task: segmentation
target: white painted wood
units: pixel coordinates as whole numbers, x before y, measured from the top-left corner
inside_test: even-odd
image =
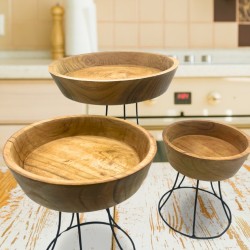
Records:
[[[0,208],[0,249],[13,250],[45,250],[56,234],[58,222],[58,212],[47,209],[35,203],[25,195],[19,186],[17,186],[11,190],[7,205]],[[111,249],[112,240],[111,239],[111,231],[109,226],[95,225],[90,226],[83,226],[81,232],[84,249]],[[78,249],[78,233],[76,229],[72,229],[71,231],[66,232],[59,238],[55,250],[65,250]],[[80,218],[81,222],[90,221],[103,221],[107,222],[108,218],[105,210],[90,213],[80,214]],[[62,224],[61,229],[64,230],[69,226],[71,219],[71,213],[62,213]],[[0,175],[8,173],[7,167],[0,166]],[[111,209],[111,213],[113,213],[113,209]],[[74,221],[76,224],[76,216]]]
[[[167,163],[154,163],[150,170],[149,175],[140,189],[135,195],[128,200],[120,204],[116,208],[116,213],[118,214],[117,221],[122,227],[127,228],[130,235],[134,240],[137,250],[144,250],[181,249],[250,249],[250,204],[249,173],[250,169],[249,165],[241,168],[235,177],[221,183],[224,199],[231,209],[232,215],[232,224],[228,231],[221,237],[213,240],[196,240],[188,238],[176,233],[163,223],[157,210],[158,203],[161,196],[172,187],[177,172]],[[216,231],[221,228],[221,223],[225,222],[224,215],[219,202],[210,199],[206,202],[206,196],[203,192],[199,197],[197,211],[200,216],[198,218],[197,233],[204,233],[208,235]],[[174,199],[170,200],[169,210],[165,211],[166,215],[177,228],[191,231],[192,223],[191,221],[193,212],[194,193],[184,192],[174,196]],[[208,182],[201,182],[201,187],[209,188]],[[205,222],[198,221],[201,216],[211,217],[211,219],[205,217]],[[193,180],[187,178],[186,184],[194,184]],[[206,206],[201,206],[203,202]],[[128,247],[124,249],[132,249]]]
[[[64,97],[61,92],[56,85],[52,80],[0,80],[0,123],[8,122],[11,123],[15,123],[24,121],[27,122],[31,122],[57,116],[75,114],[86,114],[86,105],[80,103],[74,102]]]
[[[222,182],[222,187],[224,199],[230,207],[232,212],[233,220],[231,227],[222,237],[212,240],[193,240],[175,233],[164,224],[159,216],[157,209],[158,202],[163,193],[172,187],[176,172],[172,169],[168,163],[153,163],[148,176],[142,186],[134,196],[115,207],[115,218],[117,222],[133,239],[138,250],[189,249],[250,249],[250,195],[249,180],[250,162],[246,162],[236,176],[228,180]],[[6,167],[0,167],[0,187],[5,187],[7,193],[10,193],[7,203],[3,206],[5,197],[0,197],[0,249],[9,250],[44,250],[55,235],[57,227],[57,223],[58,213],[39,206],[29,199],[16,184],[12,183],[10,174]],[[111,234],[109,229],[104,226],[95,226],[88,229],[86,226],[82,233],[84,249],[103,250],[107,250],[111,249]],[[173,200],[174,204],[167,213],[173,213],[170,220],[179,227],[189,228],[188,211],[193,203],[193,198],[187,194],[178,196]],[[221,215],[215,216],[215,209],[220,206],[213,202],[207,202],[205,208],[201,202],[206,200],[202,194],[197,211],[202,215],[206,215],[211,217],[212,221],[206,219],[206,227],[199,231],[204,232],[212,230],[220,224]],[[67,250],[78,249],[78,240],[74,231],[66,233],[59,240],[55,250]],[[106,211],[91,212],[80,216],[88,221],[97,220],[107,221]],[[124,250],[128,250],[132,249],[130,244],[120,232],[118,236],[121,241]],[[62,227],[65,228],[69,225],[71,214],[63,214]],[[207,183],[201,182],[202,187],[208,187]],[[198,223],[198,227],[204,226],[204,223]],[[189,179],[186,184],[195,182]],[[112,249],[119,249],[117,246]],[[8,185],[14,185],[12,188]]]

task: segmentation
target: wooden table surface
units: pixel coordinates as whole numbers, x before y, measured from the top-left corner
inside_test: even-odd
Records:
[[[224,199],[231,209],[232,215],[232,223],[228,231],[219,238],[211,240],[195,240],[180,235],[171,230],[162,222],[157,209],[158,202],[163,193],[171,188],[175,179],[176,171],[167,163],[153,163],[148,176],[138,192],[128,200],[120,204],[111,210],[115,217],[116,222],[127,231],[134,241],[137,250],[188,249],[250,249],[250,162],[246,162],[236,176],[221,183]],[[19,187],[1,160],[0,175],[0,250],[44,250],[56,234],[58,213],[40,206],[29,199]],[[197,232],[208,235],[221,228],[221,224],[225,222],[223,213],[220,208],[221,203],[208,197],[205,193],[199,193],[197,212],[201,220],[197,221]],[[174,196],[169,207],[165,212],[173,225],[182,230],[190,231],[192,227],[190,221],[193,211],[194,193],[179,193]],[[84,249],[96,249],[100,250],[119,249],[112,241],[110,227],[101,225],[94,225],[82,227],[82,236]],[[55,249],[62,250],[78,249],[77,231],[74,229],[62,235],[59,239]],[[82,221],[91,221],[96,220],[107,221],[106,211],[98,211],[80,215]],[[118,236],[123,246],[124,250],[131,249],[131,244],[118,232]],[[62,227],[66,228],[70,222],[71,214],[63,213]],[[205,188],[210,187],[206,181],[199,184]],[[193,180],[187,179],[185,184],[194,184]]]

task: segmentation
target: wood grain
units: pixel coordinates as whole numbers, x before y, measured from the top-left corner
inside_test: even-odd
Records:
[[[154,98],[164,93],[170,84],[178,66],[177,60],[164,55],[141,52],[100,52],[68,57],[58,60],[52,63],[49,67],[49,71],[62,93],[68,98],[78,102],[100,105],[113,105],[134,103]]]
[[[163,133],[163,137],[166,147],[169,162],[178,172],[195,179],[213,181],[223,180],[232,177],[241,167],[249,154],[249,144],[248,137],[237,129],[233,127],[224,124],[211,121],[195,120],[187,120],[174,123],[164,129]]]
[[[39,122],[26,127],[15,134],[8,140],[4,148],[4,159],[16,179],[26,194],[34,201],[46,207],[56,210],[70,212],[92,211],[111,207],[128,198],[136,192],[145,178],[152,161],[156,152],[156,143],[154,138],[143,128],[135,124],[120,119],[102,116],[67,116]]]
[[[107,65],[105,66],[98,66],[85,68],[67,73],[66,76],[69,76],[77,78],[82,78],[96,80],[110,80],[127,79],[141,77],[149,76],[156,73],[159,73],[160,71],[159,69],[150,67],[134,65]]]
[[[186,135],[177,138],[172,141],[172,144],[178,148],[186,152],[188,152],[197,156],[198,157],[224,157],[236,155],[240,153],[241,153],[239,149],[230,143],[226,141],[212,136],[202,135]]]
[[[221,182],[222,193],[224,200],[230,207],[232,214],[232,223],[228,231],[222,236],[216,239],[206,240],[198,240],[185,237],[173,231],[164,223],[160,217],[157,209],[157,205],[161,196],[166,192],[172,188],[177,172],[173,169],[169,163],[153,163],[147,178],[138,192],[132,197],[123,203],[116,206],[117,222],[127,228],[129,234],[133,239],[138,250],[186,249],[205,249],[209,250],[218,249],[239,249],[246,250],[250,248],[249,235],[249,228],[250,218],[248,214],[250,211],[250,202],[249,175],[247,169],[250,163],[249,161],[240,170],[237,175],[228,180]],[[222,209],[220,201],[200,191],[197,206],[197,219],[196,234],[201,235],[209,236],[222,231],[227,222],[223,209]],[[163,212],[164,217],[169,218],[171,225],[178,229],[188,233],[192,233],[192,227],[193,213],[195,194],[195,190],[182,190],[182,192],[175,192],[169,202],[169,204]],[[186,178],[182,186],[191,186],[195,184],[194,179]],[[201,188],[211,191],[210,183],[200,181]],[[125,249],[130,249],[129,242],[120,234],[120,238],[124,243]],[[235,187],[238,187],[241,196],[236,192]],[[114,249],[119,249],[117,244]],[[238,203],[242,205],[240,210]]]
[[[37,175],[55,179],[90,181],[96,182],[101,181],[105,182],[107,178],[114,177],[125,172],[130,169],[139,164],[139,158],[136,152],[133,148],[122,142],[104,137],[90,136],[76,136],[70,137],[63,138],[44,144],[30,153],[24,162],[24,169]]]

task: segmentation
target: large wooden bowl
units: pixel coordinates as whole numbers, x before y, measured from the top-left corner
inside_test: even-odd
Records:
[[[168,159],[170,163],[176,170],[184,175],[198,180],[213,181],[220,181],[232,177],[241,168],[249,153],[249,142],[247,136],[237,129],[231,126],[216,122],[201,120],[189,120],[174,123],[164,129],[163,134],[163,139],[165,143]]]
[[[51,209],[67,212],[87,212],[111,207],[125,200],[135,193],[141,185],[147,174],[151,163],[156,152],[156,143],[154,138],[143,128],[135,124],[120,119],[101,116],[87,116],[74,116],[58,118],[35,123],[15,133],[6,143],[3,153],[5,162],[24,191],[33,201]]]
[[[64,58],[54,62],[49,67],[49,71],[62,93],[68,98],[78,102],[100,105],[113,105],[135,103],[154,98],[164,93],[167,89],[174,75],[178,65],[177,60],[164,55],[140,52],[100,52],[96,53],[85,54]]]

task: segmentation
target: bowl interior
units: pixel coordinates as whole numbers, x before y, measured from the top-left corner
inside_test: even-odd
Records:
[[[163,135],[164,141],[170,146],[182,153],[186,154],[191,155],[198,158],[208,158],[212,159],[227,158],[234,157],[241,154],[248,149],[248,140],[246,136],[237,129],[227,125],[215,122],[209,121],[198,121],[192,120],[190,121],[185,121],[176,123],[171,125],[164,130]]]
[[[135,172],[152,161],[155,153],[155,142],[148,132],[142,128],[134,124],[119,119],[100,116],[74,116],[54,119],[41,122],[31,125],[21,130],[12,136],[6,144],[4,151],[4,156],[8,166],[13,170],[28,177],[42,180],[46,179],[50,182],[77,182],[89,184],[109,181],[126,176]]]
[[[130,79],[136,79],[156,75],[173,67],[177,62],[172,58],[162,55],[150,53],[138,52],[99,52],[97,53],[85,54],[74,56],[68,57],[57,61],[52,64],[49,68],[50,73],[56,75],[60,75],[69,78],[83,79],[98,81],[106,81]]]

